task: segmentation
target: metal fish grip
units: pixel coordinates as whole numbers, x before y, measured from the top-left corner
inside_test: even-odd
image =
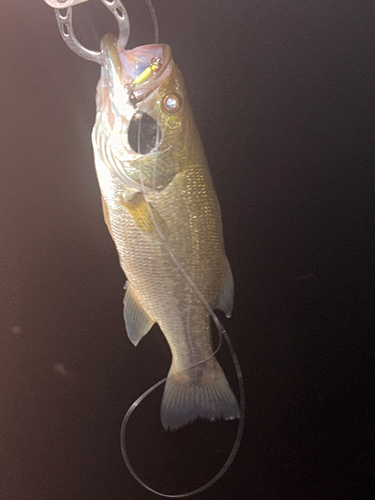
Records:
[[[48,5],[54,8],[59,9],[71,7],[75,5],[89,1],[90,0],[44,0]]]
[[[58,25],[62,38],[69,47],[73,51],[83,58],[97,63],[102,64],[101,52],[90,50],[83,46],[76,38],[73,27],[73,12],[72,7],[75,5],[89,1],[90,0],[43,0],[50,6],[54,8]],[[117,49],[119,53],[125,48],[129,38],[130,30],[130,25],[128,15],[123,5],[120,0],[100,0],[111,12],[114,16],[118,24],[119,33],[117,43]]]

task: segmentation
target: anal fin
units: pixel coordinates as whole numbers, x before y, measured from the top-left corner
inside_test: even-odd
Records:
[[[142,338],[146,335],[153,325],[155,321],[145,309],[136,295],[129,282],[127,282],[126,290],[124,300],[124,318],[127,334],[132,343],[136,346]]]

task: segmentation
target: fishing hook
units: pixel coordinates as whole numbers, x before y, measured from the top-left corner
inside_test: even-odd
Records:
[[[63,39],[70,49],[83,58],[97,63],[102,65],[102,57],[101,52],[90,50],[80,44],[75,35],[73,27],[72,16],[72,6],[88,1],[90,0],[43,0],[50,6],[54,8],[57,21],[60,32]],[[123,51],[129,39],[130,29],[129,17],[123,5],[120,0],[100,0],[112,13],[117,21],[119,30],[119,34],[116,46],[119,53]]]

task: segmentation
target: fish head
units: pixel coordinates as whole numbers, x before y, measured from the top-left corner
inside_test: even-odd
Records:
[[[93,141],[107,167],[129,187],[145,191],[159,191],[165,188],[186,163],[189,135],[195,132],[195,124],[187,98],[183,78],[173,60],[170,46],[163,44],[146,45],[117,53],[116,40],[113,35],[106,35],[101,41],[102,65],[101,76],[97,89],[97,113],[93,136]]]

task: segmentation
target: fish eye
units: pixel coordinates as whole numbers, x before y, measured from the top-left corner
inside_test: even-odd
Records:
[[[169,94],[164,98],[163,103],[164,107],[167,112],[171,113],[175,113],[179,111],[181,105],[180,104],[180,99],[177,95],[173,94]]]
[[[161,139],[161,130],[157,123],[152,117],[145,113],[137,112],[133,116],[130,122],[128,132],[128,141],[131,148],[138,154],[147,154],[154,150],[156,146],[159,146]]]

